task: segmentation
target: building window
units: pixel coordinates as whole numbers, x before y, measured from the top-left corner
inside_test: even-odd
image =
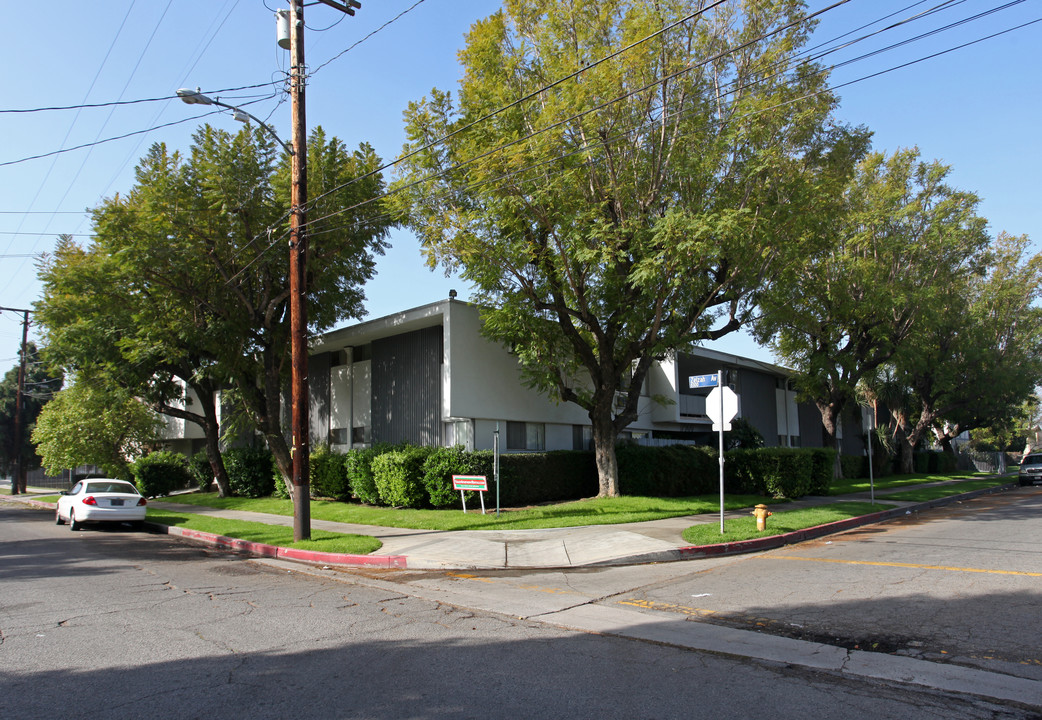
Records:
[[[347,428],[333,428],[330,432],[330,443],[336,445],[346,445],[349,441],[349,432]]]
[[[545,427],[543,423],[532,423],[507,421],[507,450],[520,450],[541,451],[545,449]]]
[[[368,445],[371,441],[370,426],[357,426],[352,429],[351,442],[352,440],[352,445]]]
[[[584,425],[572,425],[573,450],[588,450],[592,448],[592,427]]]

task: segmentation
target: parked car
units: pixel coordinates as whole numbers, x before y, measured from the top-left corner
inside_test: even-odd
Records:
[[[1037,485],[1042,485],[1042,452],[1026,454],[1021,461],[1018,474],[1018,478],[1020,486]]]
[[[128,522],[138,526],[142,524],[146,515],[146,500],[132,483],[116,479],[95,479],[80,480],[69,490],[61,493],[56,506],[56,524],[62,525],[68,522],[73,532],[82,529],[84,523],[107,522],[123,523]]]

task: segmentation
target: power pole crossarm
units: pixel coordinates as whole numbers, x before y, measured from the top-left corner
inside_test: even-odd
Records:
[[[354,17],[355,13],[355,9],[361,8],[361,3],[356,0],[345,0],[344,2],[340,2],[337,0],[320,0],[318,1]]]

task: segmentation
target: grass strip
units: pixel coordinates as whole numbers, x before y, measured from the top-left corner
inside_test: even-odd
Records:
[[[1004,485],[1010,482],[1009,478],[997,478],[993,476],[989,478],[945,484],[888,494],[885,498],[904,501],[923,502],[981,489]]]
[[[767,527],[765,531],[756,531],[756,520],[751,514],[747,517],[725,519],[724,528],[725,532],[721,535],[719,523],[701,524],[689,527],[682,534],[685,541],[693,545],[705,545],[775,536],[815,526],[890,509],[894,505],[852,501],[778,512],[767,518]]]
[[[719,512],[719,495],[679,498],[663,498],[636,496],[613,498],[596,498],[564,503],[503,511],[497,516],[492,508],[483,515],[469,503],[466,515],[460,509],[438,510],[398,509],[332,501],[311,501],[311,518],[353,524],[433,530],[533,529],[628,523],[715,512]],[[292,516],[291,501],[272,498],[221,498],[215,493],[193,493],[166,498],[170,503],[182,503],[224,509],[242,510]],[[725,509],[734,510],[769,501],[754,495],[725,496]],[[164,500],[154,500],[149,505],[161,508]]]
[[[987,477],[995,477],[980,473],[962,473],[954,475],[944,475],[920,473],[916,474],[895,475],[874,479],[874,487],[877,491],[929,483],[948,482],[959,482]],[[868,478],[860,478],[850,479],[844,478],[839,480],[833,479],[828,492],[829,496],[842,495],[871,491],[872,484]]]
[[[268,545],[322,552],[364,555],[374,552],[382,547],[382,543],[373,537],[363,535],[343,534],[312,529],[310,541],[293,542],[293,527],[254,522],[217,518],[189,513],[170,512],[148,508],[147,521],[180,527]]]

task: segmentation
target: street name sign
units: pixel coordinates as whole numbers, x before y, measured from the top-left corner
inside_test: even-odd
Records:
[[[711,374],[688,376],[689,385],[689,389],[693,389],[709,387],[716,387],[718,383],[718,373],[713,373]]]

